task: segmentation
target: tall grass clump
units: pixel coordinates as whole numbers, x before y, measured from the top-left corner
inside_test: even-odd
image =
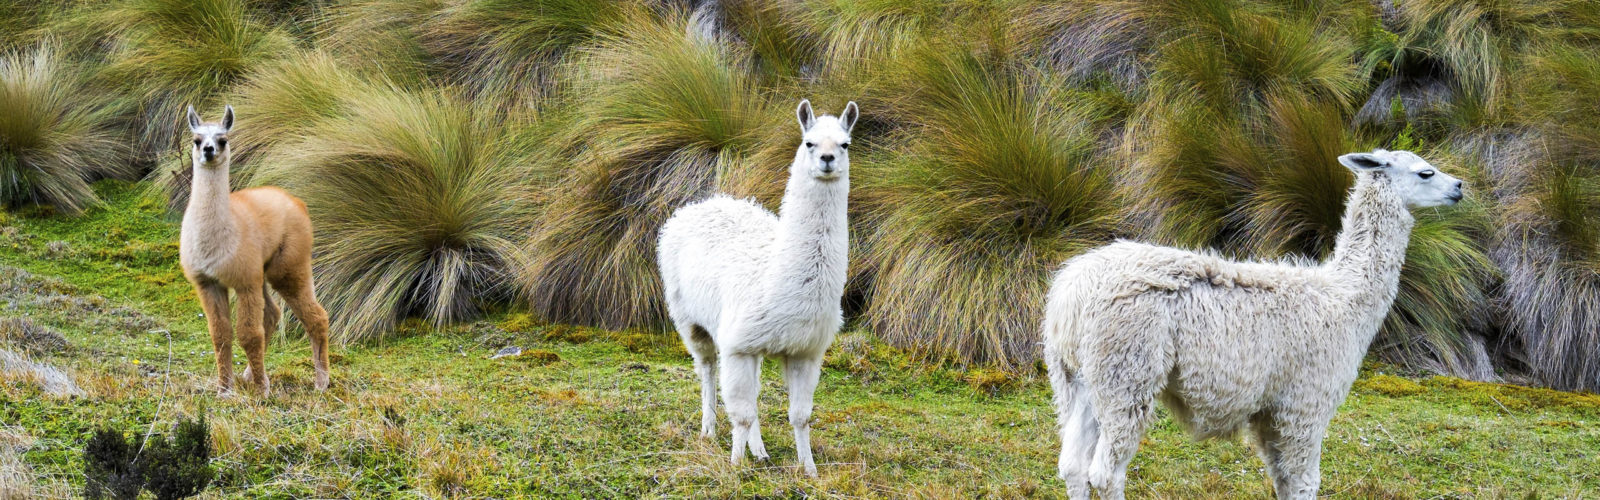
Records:
[[[746,71],[749,56],[738,47],[688,34],[686,16],[672,12],[661,18],[638,18],[618,34],[605,35],[573,62],[573,120],[564,140],[569,173],[551,191],[550,206],[528,239],[532,264],[521,279],[530,292],[531,309],[551,320],[614,328],[659,324],[665,319],[655,259],[656,232],[675,209],[711,194],[721,178],[743,176],[748,169],[766,169],[768,184],[781,185],[787,162],[759,165],[749,159],[760,149],[772,145],[759,139],[789,122],[783,108],[769,107],[760,95],[758,84]]]
[[[148,159],[172,152],[187,135],[182,111],[191,104],[198,109],[220,108],[225,90],[246,75],[285,54],[293,45],[288,34],[261,21],[246,0],[117,0],[88,16],[86,30],[105,30],[113,48],[105,75],[105,81],[133,100],[137,112],[130,118],[138,151]]]
[[[432,24],[451,3],[445,0],[352,0],[327,7],[316,31],[318,48],[336,56],[346,65],[383,74],[387,79],[408,84],[419,84],[437,76],[440,71],[438,62],[423,44],[420,27]]]
[[[283,186],[306,201],[316,227],[316,273],[320,298],[332,313],[336,339],[349,343],[381,336],[407,316],[419,316],[440,324],[470,318],[486,303],[503,302],[515,294],[509,279],[524,263],[516,237],[532,225],[537,208],[529,199],[540,165],[525,163],[511,131],[529,126],[522,117],[501,112],[491,103],[466,101],[447,90],[417,91],[383,88],[351,97],[347,114],[319,122],[306,131],[302,140],[277,146],[257,168],[257,182]]]
[[[1365,79],[1351,29],[1305,13],[1263,7],[1223,8],[1228,2],[1211,2],[1200,14],[1174,27],[1175,33],[1156,50],[1149,100],[1136,112],[1136,122],[1127,137],[1133,146],[1135,179],[1148,238],[1187,247],[1212,247],[1238,258],[1327,257],[1336,239],[1353,175],[1334,160],[1340,154],[1364,148],[1349,125],[1357,103],[1364,101]],[[1419,214],[1398,299],[1379,341],[1396,362],[1477,378],[1492,378],[1481,334],[1486,323],[1487,290],[1495,273],[1478,238],[1485,234],[1481,209],[1474,205],[1436,214]]]
[[[67,213],[77,213],[98,200],[90,185],[93,180],[103,177],[125,177],[134,173],[126,162],[126,150],[115,129],[115,105],[104,96],[87,90],[85,73],[79,68],[62,60],[47,44],[31,50],[9,52],[0,57],[0,205],[13,206],[25,203],[47,204]]]
[[[230,182],[237,188],[251,185],[254,169],[260,156],[282,144],[299,140],[318,123],[346,115],[352,105],[351,100],[371,90],[381,88],[383,80],[364,77],[329,54],[319,51],[302,51],[271,63],[252,73],[230,91],[228,99],[238,111],[239,117],[230,136],[233,162],[230,171]],[[172,211],[181,211],[187,204],[192,165],[188,153],[166,155],[160,164],[150,175],[151,186],[167,199]]]
[[[542,95],[562,83],[556,76],[555,67],[570,50],[607,33],[615,34],[631,17],[651,15],[648,11],[629,1],[603,0],[467,0],[450,5],[418,29],[421,43],[445,69],[453,81],[486,92],[528,97]]]
[[[1505,328],[1519,346],[1521,359],[1541,383],[1567,390],[1600,390],[1600,50],[1558,46],[1532,59],[1533,76],[1522,80],[1530,90],[1528,127],[1535,130],[1533,153],[1513,158],[1498,187],[1506,194],[1493,256],[1506,272],[1501,298],[1506,312]]]
[[[39,0],[10,0],[0,5],[0,51],[13,50],[36,43],[38,38],[43,32],[42,28],[47,25],[50,15],[61,8],[54,2]]]
[[[1045,70],[976,54],[966,46],[920,50],[903,62],[904,92],[915,92],[895,114],[905,117],[906,128],[890,138],[893,145],[880,154],[858,159],[855,176],[864,205],[861,268],[872,277],[863,321],[887,341],[927,354],[966,362],[1017,367],[1036,358],[1037,327],[1052,271],[1077,252],[1108,242],[1120,230],[1125,212],[1114,177],[1114,160],[1102,141],[1103,111]]]
[[[1530,69],[1523,66],[1524,54],[1550,43],[1594,42],[1600,39],[1600,3],[1587,0],[1410,0],[1395,3],[1401,29],[1393,62],[1397,70],[1440,82],[1446,85],[1435,91],[1446,102],[1422,121],[1430,135],[1443,136],[1477,133],[1486,128],[1503,126],[1519,112],[1510,96],[1515,93],[1516,76]]]

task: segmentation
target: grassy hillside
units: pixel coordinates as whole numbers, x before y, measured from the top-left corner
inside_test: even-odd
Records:
[[[105,181],[94,187],[106,203],[71,221],[42,209],[3,212],[0,229],[0,317],[21,318],[63,336],[64,346],[8,334],[2,344],[71,372],[86,395],[67,399],[46,396],[29,380],[8,377],[0,387],[0,496],[74,497],[82,486],[81,446],[96,425],[112,425],[134,432],[167,430],[180,416],[206,413],[213,427],[218,482],[205,497],[242,498],[443,496],[612,498],[685,497],[1061,498],[1062,486],[1053,476],[1056,449],[1048,387],[1039,376],[922,362],[859,331],[846,332],[830,352],[817,398],[814,439],[822,477],[808,481],[797,472],[785,418],[785,399],[772,362],[767,365],[760,411],[773,462],[740,469],[726,464],[725,433],[716,443],[697,438],[697,387],[687,353],[670,337],[639,331],[609,331],[540,322],[523,313],[492,312],[481,321],[442,327],[409,320],[388,340],[335,349],[332,389],[320,394],[312,389],[308,345],[291,332],[272,342],[267,362],[276,388],[272,397],[215,397],[209,343],[199,309],[176,265],[176,224],[141,185]],[[1339,498],[1584,498],[1600,495],[1600,397],[1444,378],[1408,378],[1371,364],[1330,428],[1323,460],[1323,494]],[[1164,416],[1146,438],[1129,474],[1132,494],[1149,498],[1266,497],[1271,487],[1248,444],[1236,439],[1192,443]],[[518,345],[532,354],[493,361],[487,355],[506,345]]]

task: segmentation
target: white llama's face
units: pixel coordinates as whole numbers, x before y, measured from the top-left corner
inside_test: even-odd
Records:
[[[1391,183],[1409,207],[1417,208],[1452,205],[1463,199],[1463,181],[1444,173],[1411,151],[1388,151],[1379,149],[1369,153],[1353,153],[1340,156],[1339,162],[1358,173],[1365,171],[1386,171]]]
[[[231,106],[227,106],[223,120],[219,123],[211,122],[203,122],[192,106],[187,109],[187,120],[189,128],[193,135],[191,154],[196,163],[206,167],[214,167],[218,165],[229,157],[229,141],[227,135],[234,122],[234,113]]]
[[[803,172],[821,181],[830,181],[848,177],[850,133],[859,115],[857,106],[852,100],[840,117],[828,115],[816,117],[808,100],[802,100],[797,109],[797,117],[803,133],[802,142],[797,152],[795,164],[791,167],[797,173]]]

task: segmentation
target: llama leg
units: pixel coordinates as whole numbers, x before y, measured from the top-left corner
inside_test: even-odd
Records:
[[[231,393],[233,374],[232,346],[233,332],[231,323],[228,288],[216,283],[194,285],[206,316],[208,329],[212,339],[218,373],[219,393],[226,394]]]
[[[757,416],[756,406],[759,394],[759,356],[736,354],[725,354],[720,361],[720,382],[726,410],[732,425],[731,464],[741,465],[750,442],[750,435]]]
[[[1098,425],[1093,417],[1089,394],[1080,381],[1076,381],[1054,347],[1046,345],[1044,356],[1052,386],[1062,446],[1058,460],[1058,475],[1066,484],[1069,498],[1076,500],[1088,500],[1091,494],[1088,479],[1088,471],[1093,459],[1096,442],[1099,438]]]
[[[814,394],[820,374],[821,357],[807,357],[791,356],[785,360],[785,380],[790,401],[789,420],[793,428],[798,461],[808,477],[817,477],[817,470],[810,446],[810,421],[813,409]]]
[[[1273,482],[1275,491],[1280,492],[1286,491],[1284,471],[1280,469],[1281,451],[1279,447],[1282,437],[1274,426],[1267,412],[1263,412],[1251,417],[1251,430],[1257,444],[1257,450],[1265,466],[1266,472]]]
[[[264,366],[264,337],[262,321],[264,308],[264,299],[258,287],[248,287],[237,291],[239,323],[236,334],[239,343],[246,353],[251,380],[260,387],[263,395],[270,394],[270,385]]]
[[[268,285],[264,282],[262,288],[262,293],[264,309],[263,312],[263,343],[270,344],[271,338],[277,331],[281,314],[280,309],[270,293]]]
[[[695,369],[701,385],[701,407],[702,413],[701,438],[711,439],[715,437],[716,407],[716,384],[715,373],[717,361],[715,344],[706,332],[691,323],[681,322],[676,326],[693,360]]]
[[[312,346],[312,358],[315,375],[315,386],[318,391],[325,390],[329,387],[328,356],[328,334],[329,322],[327,313],[315,298],[308,269],[300,280],[292,279],[274,283],[274,287],[284,299],[287,305],[304,326]]]
[[[1289,500],[1316,499],[1320,484],[1320,461],[1322,440],[1328,419],[1308,419],[1315,420],[1316,424],[1298,424],[1296,420],[1275,420],[1276,431],[1280,436],[1277,447],[1278,456],[1276,461],[1280,479],[1276,478],[1277,496],[1280,500]]]
[[[749,451],[755,460],[760,461],[768,461],[769,455],[765,449],[761,429],[758,412],[756,412],[752,421],[750,435],[748,442]],[[756,389],[756,397],[751,400],[753,401],[759,400],[760,378],[761,366],[764,360],[763,356],[755,356],[755,362],[754,377],[751,383]]]

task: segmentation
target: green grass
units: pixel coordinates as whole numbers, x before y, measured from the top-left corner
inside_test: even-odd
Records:
[[[1022,376],[924,363],[861,332],[846,332],[830,351],[817,400],[813,435],[822,477],[809,480],[796,473],[776,362],[766,365],[760,413],[774,462],[737,469],[726,464],[727,424],[715,443],[697,439],[697,387],[687,354],[669,335],[546,324],[519,312],[443,329],[408,321],[391,340],[335,348],[332,390],[312,391],[309,348],[302,339],[278,337],[267,356],[275,394],[218,399],[209,385],[213,371],[199,306],[176,271],[174,223],[164,215],[162,202],[136,185],[111,182],[96,186],[109,204],[70,221],[41,210],[4,213],[0,264],[11,285],[0,290],[15,308],[6,311],[63,333],[71,347],[36,358],[70,370],[89,395],[75,399],[53,399],[9,378],[0,388],[0,438],[19,444],[31,492],[66,496],[81,488],[81,447],[96,426],[109,425],[137,432],[205,411],[212,425],[218,480],[207,496],[229,498],[445,496],[491,497],[787,497],[1062,498],[1062,486],[1053,478],[1056,449],[1048,387],[1036,373]],[[1600,397],[1441,378],[1409,379],[1373,367],[1365,372],[1330,429],[1325,445],[1322,494],[1343,498],[1584,497],[1600,491],[1600,473],[1589,466],[1600,446]],[[1192,442],[1163,417],[1145,439],[1128,479],[1133,495],[1158,498],[1265,497],[1270,487],[1252,450],[1238,439]],[[486,356],[503,345],[517,345],[539,354],[494,361]],[[70,249],[51,252],[51,241],[65,241]],[[49,300],[18,300],[23,292]]]

